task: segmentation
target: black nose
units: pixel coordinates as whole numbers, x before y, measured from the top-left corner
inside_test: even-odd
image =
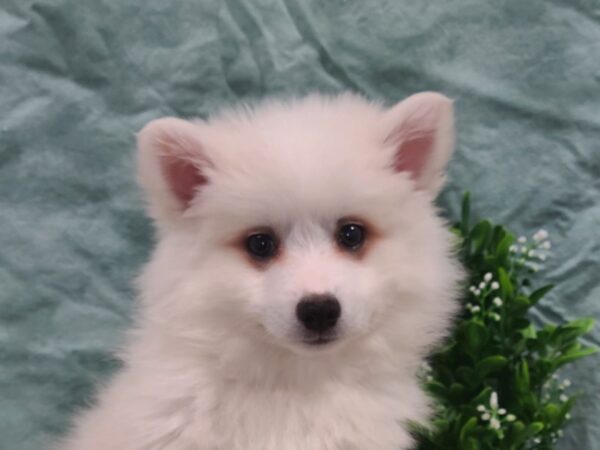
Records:
[[[333,328],[336,324],[341,314],[341,307],[339,302],[334,296],[327,294],[314,294],[303,297],[297,305],[296,310],[296,314],[299,321],[309,330],[321,333]]]

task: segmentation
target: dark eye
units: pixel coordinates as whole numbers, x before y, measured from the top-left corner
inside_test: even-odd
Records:
[[[274,236],[268,233],[258,233],[249,236],[246,240],[246,248],[249,254],[253,257],[260,260],[265,260],[274,256],[277,250],[276,242]]]
[[[350,223],[351,224],[346,224],[340,227],[337,234],[337,239],[338,243],[343,249],[353,251],[358,250],[362,246],[364,242],[366,237],[366,233],[365,229],[361,225]]]

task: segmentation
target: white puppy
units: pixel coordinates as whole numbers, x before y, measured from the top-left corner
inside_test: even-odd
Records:
[[[240,109],[204,122],[165,118],[150,122],[138,135],[139,178],[149,200],[149,209],[158,229],[157,249],[139,281],[140,295],[136,326],[123,353],[124,367],[100,394],[96,406],[81,415],[61,448],[81,450],[402,450],[413,445],[406,423],[427,420],[428,403],[414,374],[426,353],[445,335],[455,308],[456,285],[461,272],[452,254],[451,236],[431,203],[443,183],[443,173],[453,149],[453,115],[451,101],[438,93],[420,93],[388,109],[350,94],[332,98],[318,96],[287,102],[267,102],[253,109]]]

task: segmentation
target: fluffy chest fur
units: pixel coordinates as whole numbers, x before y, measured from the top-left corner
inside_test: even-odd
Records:
[[[378,363],[361,349],[342,366],[340,360],[327,362],[294,360],[270,348],[252,349],[243,344],[231,352],[243,352],[248,356],[225,362],[217,355],[207,355],[199,360],[198,355],[186,354],[179,348],[167,353],[163,344],[161,350],[151,349],[147,342],[140,341],[130,358],[132,365],[120,373],[105,392],[98,407],[85,416],[70,449],[99,450],[109,448],[135,450],[240,450],[244,449],[279,450],[321,449],[326,450],[396,450],[410,444],[410,437],[402,426],[408,420],[423,420],[426,409],[425,399],[410,373],[391,361]],[[236,366],[246,359],[245,371]],[[257,359],[252,350],[266,357]],[[161,354],[160,361],[153,356]]]

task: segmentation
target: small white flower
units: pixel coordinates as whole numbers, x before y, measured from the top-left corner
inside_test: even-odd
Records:
[[[493,303],[497,306],[499,307],[502,306],[503,302],[501,298],[497,297],[496,296],[493,300]]]
[[[516,416],[512,414],[508,414],[506,417],[506,419],[508,422],[512,422],[516,420]]]
[[[500,286],[498,282],[494,281],[493,283],[492,281],[491,288],[492,290],[496,290],[499,289]]]
[[[562,437],[563,435],[563,430],[558,430],[557,433],[558,437]]]
[[[490,414],[486,412],[487,413],[482,414],[481,419],[482,417],[482,420],[486,421],[490,420],[491,416]]]
[[[470,286],[469,289],[469,291],[474,293],[475,292],[477,288],[474,286]]]
[[[485,282],[481,282],[478,287],[480,288],[478,289],[484,289],[486,287],[486,283]]]
[[[490,397],[490,405],[493,410],[499,409],[498,408],[498,396],[496,392],[492,392],[491,396]]]
[[[561,394],[559,398],[561,402],[567,402],[568,400],[568,396],[564,394]]]
[[[564,379],[562,384],[566,387],[570,387],[572,383],[571,382],[569,379]]]
[[[490,421],[490,427],[493,429],[498,430],[501,428],[501,424],[499,420],[496,418],[492,418]]]
[[[542,229],[541,229],[533,236],[534,240],[539,241],[537,242],[542,241],[548,238],[548,233],[546,230]]]
[[[481,412],[485,412],[486,410],[485,406],[480,404],[480,405],[477,406],[477,411]]]
[[[540,248],[548,250],[552,247],[550,242],[548,241],[544,241],[540,246]]]
[[[492,313],[491,316],[493,320],[498,322],[499,321],[501,320],[501,316],[500,315],[496,313]]]
[[[571,420],[571,415],[572,414],[568,413],[565,415],[565,419],[569,420],[570,418]]]
[[[541,438],[537,437],[533,439],[533,442],[537,444],[541,443]]]
[[[479,296],[481,292],[479,289],[476,289],[472,292],[477,296]]]
[[[557,380],[559,379],[557,378],[559,378],[557,374],[553,374],[552,377],[552,379]]]
[[[516,245],[512,245],[509,247],[509,251],[512,253],[514,253],[518,251],[518,246]]]
[[[489,272],[484,275],[484,280],[485,282],[489,282],[491,281],[493,277],[492,273]]]
[[[547,260],[545,259],[547,258],[545,254],[539,254],[538,257],[539,260],[543,261]]]
[[[506,409],[502,408],[498,409],[498,414],[501,415],[505,415],[506,413]]]
[[[472,313],[476,313],[480,312],[480,307],[476,305],[472,307],[471,310]]]
[[[522,246],[520,249],[521,253],[526,256],[527,256],[527,255],[529,251],[529,250],[526,246]]]
[[[520,236],[518,239],[518,243],[522,244],[526,243],[527,239],[525,236]]]

